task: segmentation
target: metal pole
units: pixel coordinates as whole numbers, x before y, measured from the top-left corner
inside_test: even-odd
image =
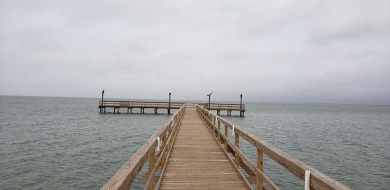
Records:
[[[210,102],[210,98],[213,92],[211,92],[211,93],[207,95],[209,97],[208,110],[210,110],[210,105],[211,107]]]
[[[243,114],[241,113],[243,112],[242,109],[242,94],[240,94],[240,116],[242,117]]]
[[[103,104],[104,93],[104,89],[102,92],[102,106]]]
[[[210,110],[210,101],[211,93],[209,96],[209,101],[208,110]]]
[[[168,114],[170,114],[170,110],[171,100],[171,93],[169,93],[169,103],[168,110]]]
[[[103,107],[103,101],[104,89],[102,92],[102,98],[101,102],[99,106],[100,109],[100,113],[104,112],[102,111],[106,109]]]

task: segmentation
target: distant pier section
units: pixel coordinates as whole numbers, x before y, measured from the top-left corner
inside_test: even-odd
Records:
[[[139,109],[141,114],[145,114],[145,109],[154,109],[154,113],[157,114],[159,109],[167,109],[167,114],[171,114],[171,109],[176,109],[176,110],[180,109],[184,105],[191,107],[195,107],[198,105],[205,108],[207,110],[212,111],[212,110],[216,111],[219,116],[221,111],[226,111],[228,116],[232,116],[232,111],[238,111],[240,117],[244,117],[245,110],[245,104],[242,103],[242,94],[240,94],[240,104],[216,103],[211,103],[211,95],[214,93],[207,94],[208,98],[208,103],[199,103],[177,102],[172,102],[171,97],[172,93],[169,93],[169,97],[168,102],[140,101],[134,101],[112,100],[104,100],[104,91],[103,89],[101,100],[99,101],[99,105],[100,113],[107,113],[105,108],[112,108],[114,113],[120,113],[120,109],[126,109],[128,114],[133,113],[133,109]]]
[[[99,105],[100,113],[106,113],[106,108],[113,109],[113,113],[120,113],[120,109],[125,109],[127,114],[133,113],[133,109],[139,110],[139,113],[144,114],[146,109],[153,109],[155,114],[158,114],[158,109],[162,109],[167,110],[167,113],[170,114],[172,109],[178,110],[185,104],[194,106],[199,105],[203,107],[208,110],[212,110],[217,111],[217,115],[221,115],[221,111],[226,111],[227,116],[232,116],[232,112],[237,111],[240,117],[244,117],[245,110],[245,104],[239,104],[217,103],[196,103],[174,102],[164,102],[142,101],[128,101],[106,100],[100,100]]]
[[[232,116],[232,112],[235,111],[236,111],[240,112],[240,116],[243,117],[246,110],[245,108],[245,104],[236,104],[218,103],[209,103],[211,104],[206,103],[204,104],[197,104],[201,106],[208,110],[213,110],[217,111],[217,115],[221,115],[220,114],[221,111],[225,111],[227,112],[227,116]]]
[[[121,101],[105,100],[103,101],[99,101],[99,105],[100,113],[106,113],[106,108],[112,108],[114,113],[119,113],[121,108],[122,109],[126,109],[128,114],[129,113],[133,113],[133,109],[139,109],[141,114],[145,114],[145,109],[154,109],[154,113],[156,114],[158,113],[158,109],[166,109],[169,115],[171,109],[179,109],[186,103],[180,102],[158,102],[138,101]]]

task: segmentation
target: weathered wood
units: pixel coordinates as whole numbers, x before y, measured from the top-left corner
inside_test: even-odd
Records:
[[[153,176],[148,178],[150,178],[150,185],[148,189],[151,190],[152,190],[154,186],[154,182],[153,180],[154,178],[153,173],[152,173],[155,168],[155,149],[152,149],[149,153],[149,170],[148,172],[149,176]]]
[[[236,164],[235,161],[240,162],[240,159],[233,161],[231,157],[228,155],[228,151],[238,150],[239,152],[239,149],[233,145],[228,140],[226,136],[223,137],[226,138],[228,145],[227,152],[224,148],[222,144],[220,144],[217,138],[217,134],[213,133],[213,139],[214,137],[215,142],[217,142],[221,149],[224,153],[226,157],[230,162],[235,170],[238,174],[241,179],[244,183],[244,184],[248,189],[252,189],[252,188],[246,177],[241,172],[239,168],[239,164]],[[212,121],[211,123],[212,117],[208,117],[208,118],[203,115],[200,114],[200,116],[203,121],[206,125],[209,124],[214,124]],[[212,131],[213,130],[209,129],[210,132],[212,132]],[[234,155],[234,152],[230,154]],[[222,133],[219,131],[218,131],[218,133]],[[223,134],[219,134],[221,135]]]
[[[234,126],[234,131],[240,136],[246,140],[259,150],[266,154],[273,160],[278,163],[292,173],[302,180],[304,179],[304,174],[307,169],[311,172],[311,182],[310,184],[312,189],[351,189],[346,186],[309,166],[291,156],[277,148],[269,144],[257,137],[240,128],[241,127]],[[201,114],[210,116],[208,115],[212,114],[219,121],[225,125],[225,135],[227,136],[228,127],[229,128],[233,129],[233,125],[226,120],[220,117],[215,116],[215,115],[202,107],[198,106],[198,110]],[[229,142],[225,144],[225,149],[228,150],[229,146],[228,147]],[[268,186],[271,185],[270,188],[275,188],[266,181]],[[236,152],[233,155],[237,154],[237,150],[233,150],[232,152]],[[258,167],[257,169],[255,169],[263,173]],[[264,180],[266,176],[262,178]]]
[[[105,113],[105,107],[106,108],[114,108],[114,113],[119,113],[120,109],[123,108],[130,109],[135,108],[139,108],[141,114],[145,112],[144,110],[147,109],[155,109],[154,112],[156,114],[158,109],[168,109],[167,113],[170,114],[170,110],[173,109],[179,109],[186,103],[182,102],[164,102],[142,101],[138,101],[110,100],[103,100],[105,101],[100,100],[99,103],[99,109],[103,109],[104,109],[104,112],[100,110],[100,113]],[[211,110],[218,110],[218,114],[221,110],[227,110],[230,116],[232,111],[240,111],[240,112],[240,116],[244,116],[241,113],[242,112],[243,114],[246,110],[245,109],[245,104],[242,105],[238,104],[226,104],[222,103],[220,104],[212,103],[211,106]],[[208,105],[209,104],[204,105],[207,107]]]
[[[155,134],[151,136],[145,144],[132,156],[130,158],[111,178],[101,189],[103,190],[116,189],[128,189],[135,178],[149,157],[150,160],[154,160],[154,152],[157,145],[157,137],[161,137],[163,133],[166,133],[171,124],[173,119],[180,119],[185,111],[185,105],[183,105],[181,109],[172,116],[161,128],[157,130]],[[154,161],[150,161],[151,165],[155,167]],[[154,178],[154,176],[149,176],[149,178]]]
[[[228,126],[225,125],[225,136],[226,138],[224,138],[225,143],[224,141],[225,147],[226,152],[228,149],[228,142],[227,144],[228,141],[227,136],[228,138]]]
[[[119,113],[120,109],[124,108],[128,110],[127,113],[129,113],[129,109],[130,109],[132,114],[132,108],[136,108],[140,109],[141,114],[145,113],[145,109],[154,109],[154,113],[158,113],[157,109],[168,109],[168,114],[170,114],[170,110],[173,109],[179,109],[186,103],[180,102],[157,102],[137,101],[125,101],[107,100],[102,101],[99,101],[99,108],[101,109],[110,108],[114,108],[114,113]],[[103,113],[102,111],[99,112]]]
[[[205,126],[194,109],[187,109],[177,136],[165,171],[162,178],[160,189],[247,189],[239,175],[216,142],[212,135],[212,129]]]
[[[145,176],[145,189],[154,189],[154,187],[164,189],[230,189],[251,188],[248,181],[256,183],[259,189],[263,189],[264,182],[268,188],[273,189],[279,189],[263,172],[263,155],[265,154],[302,180],[304,176],[305,171],[310,171],[310,189],[349,189],[349,188],[320,172],[274,147],[264,141],[240,128],[241,127],[234,126],[224,119],[199,106],[197,108],[199,117],[193,109],[186,113],[185,105],[177,112],[135,153],[107,183],[102,189],[128,189],[135,177],[141,169],[145,162],[149,160],[149,170]],[[257,152],[257,163],[253,164],[240,150],[240,138],[246,140],[256,148]],[[230,142],[228,138],[228,131],[231,128],[234,136],[234,143]],[[114,107],[114,112],[122,106],[127,106],[131,104],[122,102],[118,106]],[[162,139],[161,150],[155,150],[158,145],[157,138]],[[238,167],[240,167],[250,176],[244,176]],[[224,134],[221,130],[221,122],[225,127]],[[158,169],[161,173],[155,174]],[[106,108],[101,107],[101,112]],[[234,158],[233,162],[233,158],[227,154],[231,154]],[[141,108],[142,113],[145,108]]]
[[[241,164],[246,168],[251,170],[248,170],[253,172],[247,172],[247,174],[251,175],[255,174],[260,178],[267,183],[268,186],[272,189],[278,189],[276,185],[258,168],[242,153],[239,149],[235,148],[231,142],[229,141],[227,141],[228,146],[230,151],[229,152],[233,155],[237,155],[237,153],[241,160],[240,164]],[[226,136],[222,135],[222,138],[227,138]],[[247,171],[246,169],[245,171]]]
[[[233,104],[217,103],[210,103],[210,110],[215,110],[219,111],[223,110],[236,111],[240,111],[244,112],[246,111],[245,106],[245,104]],[[209,104],[208,103],[206,104],[198,104],[200,105],[207,109],[209,108]]]
[[[133,181],[137,174],[141,169],[143,165],[148,158],[149,151],[156,145],[155,137],[154,135],[133,155],[103,187],[101,189],[107,190],[110,189],[128,189],[132,181]]]
[[[263,152],[261,150],[257,149],[257,167],[262,173],[263,169]],[[257,180],[257,186],[259,190],[263,190],[263,178],[258,175]]]
[[[235,146],[236,150],[240,149],[239,148],[239,136],[236,132],[235,135]],[[239,151],[235,151],[235,161],[236,165],[239,165],[240,161],[240,158],[238,154],[238,152]]]
[[[221,129],[220,122],[219,120],[217,124],[218,130],[218,134],[217,132],[218,136],[217,137],[219,142],[221,143],[220,131]]]
[[[273,190],[279,190],[279,189],[265,174],[257,168],[256,167],[256,172],[258,176],[260,176],[263,180],[264,181],[266,182],[267,186]],[[260,189],[263,189],[263,187],[259,187],[261,188],[257,187]]]

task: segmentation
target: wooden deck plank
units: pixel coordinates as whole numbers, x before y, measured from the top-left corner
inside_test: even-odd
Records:
[[[195,109],[191,109],[187,108],[183,121],[170,156],[168,162],[161,184],[160,189],[247,189],[244,183],[212,136],[203,122],[199,117]]]

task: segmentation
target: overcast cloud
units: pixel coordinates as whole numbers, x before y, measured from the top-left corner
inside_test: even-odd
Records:
[[[269,102],[348,103],[390,104],[390,0],[345,0],[331,1],[315,0],[255,1],[206,0],[183,1],[77,0],[72,1],[14,0],[0,0],[0,95],[62,96],[79,97],[99,97],[102,89],[106,90],[106,97],[137,99],[166,98],[169,92],[173,92],[173,99],[206,100],[206,94],[213,91],[212,100],[238,101],[240,92],[244,95],[244,101]]]

